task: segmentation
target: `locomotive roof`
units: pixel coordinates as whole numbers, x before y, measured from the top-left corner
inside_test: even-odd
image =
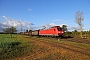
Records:
[[[56,28],[54,27],[60,28],[60,26],[54,26],[50,28]]]

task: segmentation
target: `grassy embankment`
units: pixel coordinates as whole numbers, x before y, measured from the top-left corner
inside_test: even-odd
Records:
[[[10,38],[8,37],[10,37],[9,34],[0,34],[0,60],[8,59],[17,58],[15,57],[20,57],[22,55],[28,55],[32,52],[33,48],[33,44],[31,43],[30,45],[30,40],[28,43],[28,41],[24,39],[25,38],[19,35],[13,34],[12,36],[14,37]]]

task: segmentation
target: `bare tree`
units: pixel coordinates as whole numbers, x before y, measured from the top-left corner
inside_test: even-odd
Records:
[[[82,37],[83,24],[82,21],[84,20],[83,16],[83,12],[77,11],[75,15],[75,20],[79,27],[80,33],[81,39]]]

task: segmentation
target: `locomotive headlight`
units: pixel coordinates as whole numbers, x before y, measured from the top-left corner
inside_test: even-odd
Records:
[[[65,33],[63,31],[59,31],[58,33]]]
[[[64,33],[63,30],[62,33]]]

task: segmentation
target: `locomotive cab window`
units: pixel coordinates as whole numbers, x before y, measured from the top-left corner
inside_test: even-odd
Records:
[[[57,27],[58,31],[62,30],[62,28],[58,28]]]

